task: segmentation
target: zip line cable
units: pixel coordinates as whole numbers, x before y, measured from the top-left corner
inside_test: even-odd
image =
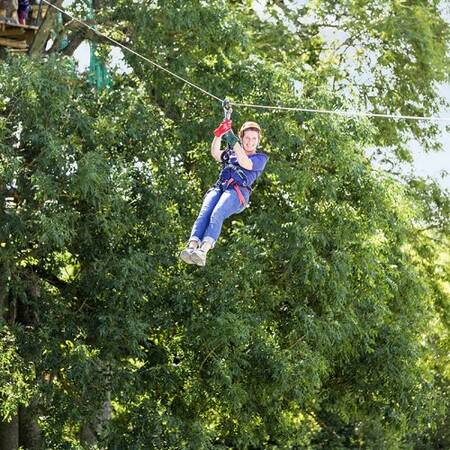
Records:
[[[363,117],[374,117],[400,120],[435,121],[450,122],[450,117],[422,116],[416,116],[396,114],[373,113],[361,111],[350,111],[304,108],[297,107],[275,106],[234,102],[230,102],[231,106],[285,111],[300,112],[307,112],[321,114],[338,115],[348,117],[356,116]],[[155,62],[116,40],[103,34],[85,22],[77,18],[48,0],[41,0],[46,4],[84,26],[95,34],[129,52],[185,83],[216,100],[223,103],[222,99],[184,78]]]
[[[73,20],[79,23],[87,28],[95,34],[105,39],[127,51],[135,55],[158,68],[166,72],[187,84],[193,87],[207,95],[221,102],[222,102],[222,99],[210,93],[199,86],[193,83],[174,73],[155,62],[151,60],[116,40],[107,36],[103,34],[98,31],[93,27],[62,9],[46,0],[42,0],[43,2],[52,7],[63,14],[69,17]]]
[[[450,121],[450,117],[415,116],[391,114],[375,113],[356,111],[352,111],[316,109],[298,108],[294,107],[274,106],[262,105],[256,104],[238,103],[230,102],[234,106],[278,110],[307,112],[325,114],[331,114],[343,116],[377,117],[382,118],[414,120],[425,120]]]

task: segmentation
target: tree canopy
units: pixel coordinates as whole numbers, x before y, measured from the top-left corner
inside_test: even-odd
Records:
[[[112,87],[99,93],[89,82],[88,75],[78,73],[70,51],[53,47],[39,58],[13,57],[0,62],[0,187],[6,202],[0,211],[0,420],[0,448],[61,449],[99,448],[120,449],[254,449],[447,448],[450,444],[448,193],[431,180],[400,176],[373,165],[368,155],[371,148],[396,161],[409,159],[408,140],[416,138],[428,149],[437,149],[440,129],[432,123],[353,118],[298,112],[290,114],[236,107],[233,116],[235,126],[250,118],[263,126],[263,146],[271,160],[252,197],[250,209],[228,221],[205,269],[186,267],[177,258],[198,211],[203,194],[217,177],[218,165],[209,155],[211,133],[223,114],[219,103],[125,52],[131,74],[112,71]],[[94,2],[98,29],[220,97],[230,96],[235,101],[332,109],[359,109],[415,115],[435,115],[442,103],[436,84],[449,80],[448,59],[449,28],[440,1],[417,0],[372,2],[316,0],[300,4],[268,1],[259,9],[248,1],[115,1]],[[100,38],[82,33],[64,20],[69,42],[78,42],[87,37],[96,40],[104,56],[108,48]],[[81,16],[86,11],[84,2],[74,2],[70,9]]]

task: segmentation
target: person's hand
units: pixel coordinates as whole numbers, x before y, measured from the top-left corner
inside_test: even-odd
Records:
[[[226,133],[231,130],[232,126],[232,122],[230,119],[226,119],[225,118],[219,126],[219,127],[214,130],[214,135],[217,137],[221,137]]]
[[[232,148],[233,148],[236,143],[240,142],[239,139],[234,133],[232,129],[230,129],[222,136],[225,142]]]

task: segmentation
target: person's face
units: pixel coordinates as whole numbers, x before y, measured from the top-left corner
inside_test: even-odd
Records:
[[[244,150],[248,153],[252,153],[256,152],[257,147],[259,143],[259,134],[257,131],[253,130],[247,130],[246,132],[245,130],[243,137],[242,142]]]

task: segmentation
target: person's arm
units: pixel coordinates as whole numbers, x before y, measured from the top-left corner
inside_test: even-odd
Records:
[[[238,161],[238,164],[243,168],[247,170],[253,170],[253,163],[244,150],[241,145],[240,141],[236,136],[231,129],[223,135],[224,139],[229,145],[233,147],[234,152]]]
[[[211,145],[211,153],[214,159],[220,162],[222,161],[221,157],[224,152],[225,151],[221,151],[221,146],[222,136],[231,130],[232,122],[230,119],[226,119],[221,122],[218,128],[215,129],[214,132],[215,137],[214,138]]]
[[[247,155],[243,149],[239,142],[236,142],[233,148],[234,151],[239,164],[241,167],[247,170],[252,170],[253,168],[253,163],[252,161]]]
[[[221,162],[221,157],[223,152],[221,149],[221,137],[219,137],[215,136],[211,144],[211,153],[214,159],[220,162]]]

